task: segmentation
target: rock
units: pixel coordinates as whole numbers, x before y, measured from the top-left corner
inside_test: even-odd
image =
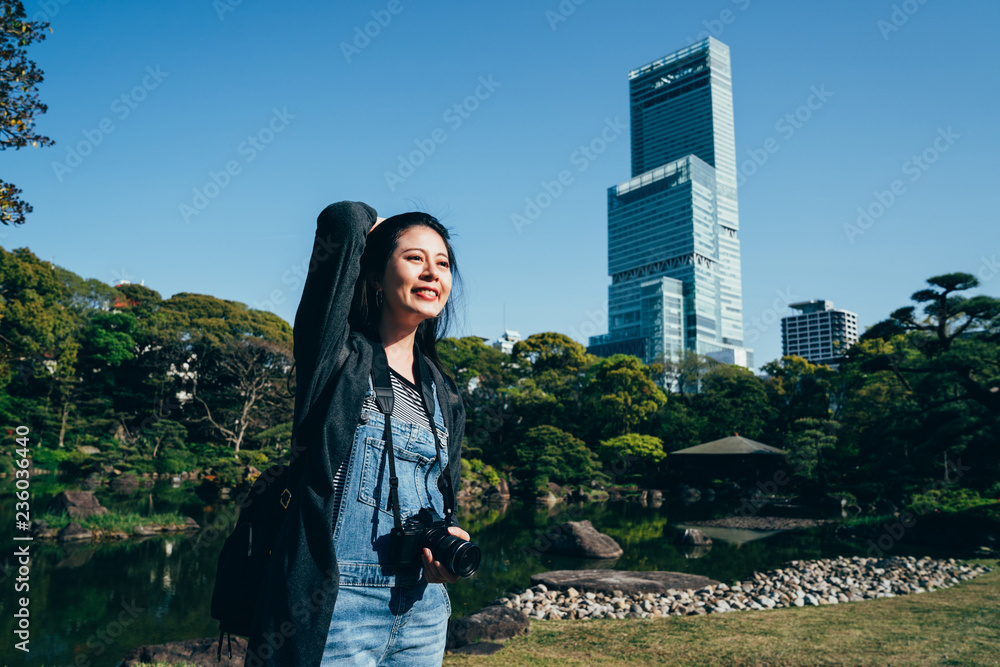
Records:
[[[587,591],[584,596],[593,601],[597,592],[612,596],[615,590],[619,590],[625,595],[632,595],[649,593],[664,594],[670,589],[695,589],[720,583],[703,576],[683,573],[659,571],[637,572],[610,570],[557,570],[532,575],[531,580],[532,584],[544,583],[549,589],[564,591],[571,587],[580,590]]]
[[[54,497],[48,507],[48,513],[53,514],[67,513],[72,519],[81,519],[96,515],[107,514],[108,510],[100,504],[92,492],[84,491],[63,491]]]
[[[560,524],[556,530],[557,534],[553,539],[550,549],[551,552],[565,555],[590,558],[618,558],[623,554],[623,550],[613,538],[599,532],[594,528],[589,520],[571,521]]]
[[[121,475],[112,479],[109,483],[110,488],[116,492],[123,495],[130,495],[135,493],[139,486],[139,480],[134,474],[130,474]]]
[[[95,536],[92,532],[82,527],[79,523],[71,522],[57,533],[57,538],[59,542],[66,542],[91,539]]]
[[[77,450],[84,454],[91,455],[100,454],[101,450],[99,448],[89,445],[84,445],[82,446],[78,446]]]
[[[681,490],[682,503],[689,504],[696,502],[701,499],[701,492],[696,488],[684,486]]]
[[[30,525],[29,531],[33,537],[41,539],[54,538],[57,536],[58,532],[48,526],[47,522],[43,520],[33,520]]]
[[[134,527],[132,531],[134,535],[143,536],[158,535],[160,532],[156,527],[152,526],[139,525]]]
[[[228,658],[229,646],[228,637],[222,641],[222,661],[217,663],[218,638],[206,638],[178,641],[165,644],[141,646],[128,651],[123,658],[121,667],[135,667],[140,664],[164,663],[169,664],[192,664],[202,667],[243,666],[247,648],[247,640],[241,637],[232,637],[232,660]]]
[[[700,530],[696,529],[685,529],[683,534],[678,537],[678,544],[695,546],[708,545],[712,545],[712,540]]]
[[[530,626],[528,616],[522,611],[502,606],[489,606],[467,617],[450,620],[446,645],[448,649],[459,648],[483,640],[507,639],[528,632]]]
[[[506,479],[500,478],[498,485],[490,486],[486,493],[486,501],[496,501],[509,500],[511,495],[509,485]]]

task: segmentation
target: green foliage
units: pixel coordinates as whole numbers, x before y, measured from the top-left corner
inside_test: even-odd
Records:
[[[735,433],[754,440],[762,440],[767,424],[774,416],[774,409],[769,402],[763,381],[748,370],[734,365],[720,364],[710,369],[702,378],[702,392],[692,399],[692,407],[703,419],[702,441],[706,442],[731,436]]]
[[[161,474],[178,474],[184,472],[188,472],[198,467],[198,461],[196,456],[192,452],[172,450],[166,453],[156,461],[155,466],[156,471]]]
[[[0,150],[54,145],[54,141],[35,132],[35,117],[46,112],[48,107],[38,99],[37,85],[43,81],[43,72],[27,55],[29,45],[46,39],[45,31],[50,25],[45,21],[28,21],[23,4],[20,0],[4,2],[0,10],[0,100],[4,122],[0,128]],[[0,221],[5,225],[24,224],[26,214],[33,210],[31,205],[21,199],[19,187],[0,180]]]
[[[597,360],[594,356],[587,354],[585,347],[563,334],[548,332],[530,335],[527,339],[515,343],[512,356],[520,363],[530,366],[534,374],[540,374],[550,370],[565,374],[577,373],[584,370]]]
[[[615,461],[624,461],[628,463],[624,468],[624,477],[617,479],[616,483],[621,484],[627,479],[638,479],[644,477],[651,477],[656,471],[656,466],[666,458],[663,443],[658,437],[646,435],[632,434],[626,434],[605,440],[600,442],[598,453],[606,468],[610,467]]]
[[[929,278],[928,288],[917,291],[911,298],[919,305],[894,310],[889,319],[871,328],[851,350],[847,362],[839,370],[838,384],[842,387],[838,420],[846,426],[840,437],[840,447],[856,453],[856,459],[882,479],[891,495],[902,496],[909,481],[940,477],[944,466],[963,458],[970,469],[962,485],[986,489],[1000,476],[1000,450],[995,446],[1000,420],[1000,299],[983,295],[967,297],[957,293],[979,286],[972,274],[952,273]]]
[[[826,475],[827,467],[824,463],[824,451],[834,448],[837,443],[836,433],[840,426],[836,421],[808,418],[797,419],[793,426],[793,431],[788,440],[789,454],[788,459],[794,470],[795,477],[816,484],[820,492],[825,491],[827,484]]]
[[[470,457],[486,458],[495,465],[510,461],[511,455],[506,438],[511,428],[507,423],[511,408],[503,393],[516,383],[521,371],[507,354],[486,345],[478,337],[465,337],[460,339],[446,338],[438,343],[438,351],[445,369],[454,379],[466,406],[466,423],[463,450]]]
[[[525,435],[524,439],[515,446],[516,463],[515,472],[518,478],[534,488],[542,478],[560,484],[586,482],[592,479],[599,466],[596,455],[587,448],[583,441],[562,430],[550,425],[545,425],[531,428]]]
[[[924,512],[931,509],[935,509],[944,512],[954,513],[982,506],[995,505],[1000,505],[1000,500],[988,497],[984,497],[974,490],[966,488],[942,488],[938,489],[930,489],[922,493],[914,494],[910,501],[909,506],[919,511]]]
[[[796,421],[803,419],[825,420],[830,418],[830,402],[831,382],[834,372],[827,366],[817,366],[799,356],[783,356],[780,361],[767,363],[761,368],[767,375],[764,386],[768,401],[773,410],[771,422],[766,426],[768,443],[781,448],[788,446],[788,438]]]
[[[483,463],[481,459],[463,459],[463,477],[470,479],[482,481],[490,486],[499,486],[501,478],[497,471],[491,466]]]
[[[87,530],[108,532],[119,531],[130,533],[138,526],[156,525],[161,526],[184,526],[187,518],[177,513],[159,513],[144,515],[132,512],[127,513],[109,512],[82,519],[72,519],[66,514],[51,514],[47,513],[36,516],[38,520],[45,521],[50,529],[59,530],[74,521],[78,523]]]
[[[592,376],[586,391],[593,408],[593,418],[599,425],[596,431],[604,438],[635,432],[640,424],[653,414],[667,401],[667,397],[652,378],[653,371],[631,355],[615,355],[598,361],[591,369]]]

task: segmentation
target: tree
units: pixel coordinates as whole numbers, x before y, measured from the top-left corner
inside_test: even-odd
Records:
[[[649,475],[656,470],[656,466],[668,456],[663,448],[663,442],[657,437],[648,435],[626,434],[601,441],[598,453],[606,468],[611,467],[614,462],[622,460],[627,461],[626,471],[629,477],[638,478]]]
[[[712,358],[701,355],[693,351],[684,349],[676,356],[665,356],[658,360],[663,370],[661,376],[663,386],[669,390],[676,392],[682,401],[686,404],[690,404],[692,398],[699,390],[702,378],[707,371],[720,363]]]
[[[572,483],[584,483],[591,480],[599,467],[596,457],[581,440],[551,425],[543,425],[530,429],[515,448],[516,464],[515,473],[519,479],[535,488],[546,481],[563,484]]]
[[[195,400],[204,407],[205,415],[191,422],[207,421],[215,434],[220,435],[234,448],[234,453],[238,453],[242,444],[253,429],[263,430],[279,424],[280,402],[289,398],[283,392],[287,372],[291,365],[291,350],[277,343],[254,337],[232,343],[224,349],[215,349],[210,353],[208,362],[202,366],[203,373],[199,380],[200,385],[206,386],[198,391],[211,397],[209,402],[196,393]],[[279,407],[275,415],[269,415],[269,408]]]
[[[653,371],[634,356],[618,354],[599,361],[591,369],[592,379],[587,388],[593,418],[598,422],[597,430],[604,438],[635,432],[639,425],[667,401],[667,397],[652,379]]]
[[[459,339],[445,338],[438,343],[438,352],[445,368],[449,370],[456,382],[466,407],[466,421],[464,450],[467,458],[480,458],[493,465],[509,465],[510,453],[507,449],[504,426],[509,424],[508,403],[503,392],[507,387],[516,382],[517,369],[513,367],[510,356],[485,344],[480,338],[470,336]]]
[[[53,145],[54,141],[34,131],[35,116],[47,112],[47,106],[39,101],[36,87],[43,79],[43,72],[27,56],[27,49],[33,42],[45,40],[44,30],[49,27],[48,22],[27,22],[23,4],[18,0],[1,0],[0,5],[0,150],[11,148],[17,150],[28,145],[36,147]],[[32,211],[32,206],[22,199],[20,189],[13,184],[0,180],[0,222],[6,225],[24,223],[26,214]]]
[[[738,433],[751,439],[759,439],[763,437],[766,425],[772,419],[773,409],[768,401],[762,380],[745,368],[728,364],[719,364],[704,375],[702,382],[702,392],[693,399],[692,406],[703,420],[704,429],[701,440],[706,441],[723,438]]]
[[[790,435],[790,457],[793,463],[796,475],[805,480],[817,483],[820,493],[825,492],[827,485],[827,466],[824,462],[823,450],[834,448],[837,443],[836,432],[840,426],[836,421],[811,418],[802,418],[794,421],[794,431]]]
[[[979,286],[978,279],[967,273],[949,273],[927,279],[929,287],[915,292],[911,298],[918,305],[897,309],[889,318],[869,329],[848,353],[848,362],[839,369],[847,394],[837,418],[845,426],[840,439],[857,447],[860,456],[877,474],[872,476],[872,484],[888,485],[897,496],[905,494],[907,486],[920,485],[932,479],[949,478],[949,469],[962,458],[973,467],[963,483],[988,487],[1000,473],[1000,448],[996,447],[1000,418],[1000,299],[984,295],[968,297],[959,293]],[[851,399],[850,392],[865,397],[869,400]]]
[[[792,355],[782,357],[780,361],[773,361],[763,366],[762,370],[768,375],[764,385],[771,406],[775,412],[768,431],[768,437],[774,446],[784,447],[792,431],[792,425],[799,419],[827,419],[830,415],[830,383],[834,372],[827,366],[814,365],[802,357]]]
[[[585,347],[563,334],[551,332],[530,335],[527,339],[515,343],[512,354],[516,361],[530,366],[536,374],[548,370],[554,370],[566,373],[575,373],[584,370],[594,362],[595,358],[587,353]]]

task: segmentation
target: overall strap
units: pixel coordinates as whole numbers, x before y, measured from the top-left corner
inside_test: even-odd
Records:
[[[435,441],[436,453],[438,464],[441,469],[445,487],[444,495],[444,504],[446,525],[452,525],[454,510],[454,493],[449,474],[441,464],[441,454],[442,448],[434,417],[434,399],[430,386],[431,374],[424,356],[418,350],[416,354],[420,370],[422,395],[424,405]],[[454,463],[449,461],[449,467]]]

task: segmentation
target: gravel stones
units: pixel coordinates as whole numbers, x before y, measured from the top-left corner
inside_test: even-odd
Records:
[[[693,575],[663,572],[579,571],[555,571],[532,576],[533,586],[522,593],[497,600],[492,604],[524,612],[532,619],[643,618],[683,615],[695,615],[847,603],[877,598],[922,593],[949,587],[989,571],[988,567],[967,565],[953,559],[935,560],[930,558],[898,557],[883,559],[856,557],[792,562],[779,569],[763,573],[754,573],[745,580],[728,585]],[[697,583],[681,587],[675,584],[689,576]],[[645,582],[645,586],[633,586],[636,581]]]

